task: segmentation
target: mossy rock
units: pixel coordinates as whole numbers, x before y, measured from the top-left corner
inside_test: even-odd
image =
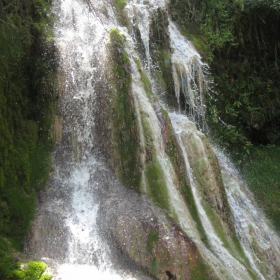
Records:
[[[144,196],[140,196],[134,192],[117,188],[113,190],[113,193],[109,194],[101,208],[101,219],[103,220],[102,229],[106,234],[108,241],[118,245],[116,249],[126,261],[144,270],[152,277],[156,279],[168,279],[167,275],[176,277],[175,279],[187,280],[195,279],[191,277],[195,275],[202,277],[197,279],[216,279],[210,268],[206,266],[194,242],[183,233],[178,226],[168,215],[166,211],[155,206]],[[123,203],[118,203],[129,195],[130,200]],[[112,204],[116,206],[113,210],[106,206]]]
[[[110,32],[110,41],[108,45],[108,59],[109,63],[106,75],[106,83],[108,86],[101,91],[103,96],[97,96],[100,100],[102,108],[97,114],[96,123],[97,134],[100,139],[100,147],[106,158],[109,164],[114,170],[118,179],[128,187],[140,192],[141,178],[141,163],[139,162],[140,146],[138,122],[136,114],[134,99],[131,90],[131,82],[132,82],[130,61],[125,50],[125,43],[124,38],[117,29],[113,28]],[[108,142],[108,134],[110,140]]]
[[[27,264],[18,264],[18,268],[13,272],[15,280],[50,280],[52,277],[52,275],[48,274],[44,274],[45,270],[47,269],[47,265],[45,263],[38,261],[32,261]]]
[[[126,13],[124,11],[125,5],[126,7],[127,1],[125,0],[113,0],[113,2],[112,2],[116,9],[117,13],[117,15],[116,15],[118,20],[121,25],[126,25],[127,21],[126,17]]]
[[[169,210],[169,206],[168,191],[167,189],[165,176],[161,166],[159,162],[155,159],[155,161],[150,161],[152,162],[147,163],[145,170],[147,184],[148,190],[148,195],[153,202],[160,207],[164,209]]]

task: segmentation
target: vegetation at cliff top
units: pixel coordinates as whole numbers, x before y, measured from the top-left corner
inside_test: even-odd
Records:
[[[23,239],[28,232],[31,220],[35,212],[35,203],[36,191],[45,184],[51,167],[50,152],[52,145],[52,134],[50,129],[55,108],[55,94],[54,94],[56,71],[55,49],[51,40],[51,32],[50,2],[42,0],[10,1],[2,0],[0,4],[0,133],[0,272],[0,279],[11,279],[7,276],[15,268],[14,257],[21,258],[16,250],[21,250]]]
[[[208,99],[208,119],[211,131],[214,131],[213,135],[224,145],[232,148],[236,147],[238,151],[248,152],[251,144],[255,145],[280,144],[280,98],[279,91],[280,85],[279,58],[278,54],[280,50],[280,1],[273,0],[251,1],[247,0],[239,1],[220,0],[216,1],[197,1],[171,0],[170,8],[173,19],[177,21],[185,32],[194,41],[196,46],[203,51],[204,57],[209,63],[215,84],[216,95],[212,93],[212,97]]]

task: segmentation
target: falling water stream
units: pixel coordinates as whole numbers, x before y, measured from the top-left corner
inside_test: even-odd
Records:
[[[156,151],[157,159],[162,168],[167,187],[170,206],[181,228],[195,243],[203,257],[220,279],[252,279],[252,275],[242,261],[231,254],[216,233],[212,222],[203,206],[201,194],[197,189],[183,140],[184,134],[192,133],[199,143],[202,133],[196,129],[195,121],[203,129],[205,122],[204,94],[208,84],[205,72],[207,65],[201,62],[201,58],[191,43],[184,38],[170,19],[168,28],[172,53],[171,59],[175,93],[179,104],[180,97],[183,93],[188,105],[188,116],[178,113],[185,110],[180,107],[177,113],[168,112],[177,141],[182,153],[191,189],[201,221],[210,242],[209,248],[200,239],[197,227],[175,183],[175,173],[169,157],[165,153],[160,125],[154,106],[147,97],[135,60],[140,61],[143,69],[151,79],[151,70],[153,66],[151,55],[149,33],[152,15],[159,8],[167,11],[167,1],[161,0],[129,0],[124,10],[127,16],[128,28],[119,25],[113,5],[109,0],[56,0],[53,9],[57,17],[54,31],[56,44],[60,58],[60,104],[59,111],[63,120],[62,140],[57,146],[53,156],[53,174],[45,189],[39,196],[40,201],[34,223],[34,232],[26,250],[33,258],[40,258],[46,261],[54,271],[54,280],[90,279],[149,279],[130,268],[116,265],[111,249],[99,231],[98,216],[100,205],[99,195],[102,190],[119,184],[99,153],[94,130],[95,123],[94,112],[99,109],[96,99],[97,84],[104,81],[106,54],[110,28],[117,28],[125,38],[126,50],[130,59],[132,79],[132,87],[140,129],[140,143],[144,145],[144,134],[141,124],[140,112],[148,117],[148,123],[153,133],[151,137]],[[280,267],[280,239],[272,230],[263,216],[254,205],[253,200],[246,190],[246,186],[230,162],[219,149],[214,149],[220,163],[228,200],[233,216],[235,229],[249,263],[250,268],[257,279],[276,279],[275,267]],[[144,47],[144,60],[139,54],[136,47],[135,27],[137,27]],[[146,193],[145,175],[143,171],[142,176],[142,192]],[[169,108],[161,99],[159,103],[165,108]],[[269,264],[270,268],[266,265],[261,266],[261,262]],[[158,91],[153,87],[155,93],[159,95]]]

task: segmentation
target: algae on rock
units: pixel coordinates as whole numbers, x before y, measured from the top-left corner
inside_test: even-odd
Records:
[[[139,138],[139,129],[137,125],[137,120],[135,110],[134,98],[131,91],[131,77],[130,62],[125,50],[124,43],[124,39],[117,29],[110,30],[110,42],[108,46],[108,66],[106,75],[108,84],[102,93],[98,98],[102,99],[102,109],[97,114],[97,129],[99,137],[101,138],[100,143],[101,148],[111,167],[114,169],[117,176],[125,185],[139,191],[141,175],[140,173],[141,167],[138,159],[140,151]]]

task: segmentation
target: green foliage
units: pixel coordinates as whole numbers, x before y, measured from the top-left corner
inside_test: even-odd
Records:
[[[188,22],[193,21],[198,21],[200,16],[197,12],[197,10],[200,6],[200,3],[204,1],[198,1],[178,0],[171,0],[170,2],[170,6],[172,19],[178,22],[179,24],[184,25]]]
[[[12,255],[12,246],[8,240],[0,236],[0,279],[9,279],[12,277],[14,269],[16,269],[16,264]]]
[[[280,222],[279,218],[280,212],[280,203],[279,205],[280,197],[280,146],[270,145],[268,146],[261,146],[252,148],[250,160],[244,163],[242,170],[244,174],[246,180],[250,188],[254,194],[257,202],[267,215],[278,231],[280,231]]]
[[[279,31],[280,17],[279,8],[280,4],[278,0],[241,0],[231,1],[227,0],[209,1],[196,1],[172,0],[170,5],[172,18],[178,22],[187,36],[192,40],[198,49],[203,51],[204,58],[209,61],[218,96],[212,95],[208,100],[208,119],[211,131],[219,143],[235,149],[234,154],[240,149],[241,161],[244,154],[249,154],[251,144],[280,144],[280,138],[279,127],[280,123],[279,74],[279,60],[280,42]],[[208,49],[203,48],[205,42]]]
[[[27,264],[28,265],[18,264],[18,268],[14,270],[13,275],[14,273],[14,279],[17,280],[38,280],[36,279],[43,280],[49,280],[53,277],[51,275],[47,274],[43,274],[47,267],[48,266],[44,263],[39,261],[32,261]]]
[[[55,49],[51,37],[52,21],[49,1],[40,0],[12,1],[3,0],[0,4],[0,136],[0,243],[4,244],[1,251],[0,274],[2,279],[6,279],[11,270],[10,266],[2,264],[12,260],[14,255],[10,253],[15,249],[20,250],[22,246],[22,241],[29,229],[30,223],[35,211],[35,203],[36,191],[46,182],[50,169],[50,150],[52,146],[52,140],[50,136],[50,131],[55,103],[56,95],[54,95],[56,66]]]

